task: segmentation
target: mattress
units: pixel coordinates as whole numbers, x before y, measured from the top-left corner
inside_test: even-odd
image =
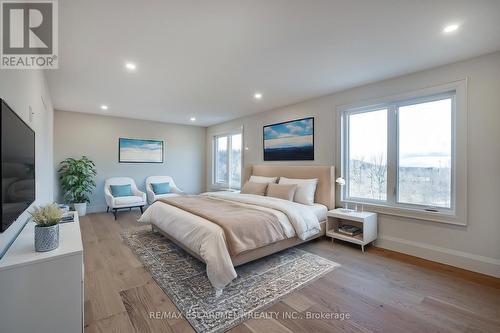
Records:
[[[328,208],[324,205],[317,203],[314,204],[310,206],[307,206],[315,215],[318,219],[318,221],[323,221],[327,219],[327,216]]]

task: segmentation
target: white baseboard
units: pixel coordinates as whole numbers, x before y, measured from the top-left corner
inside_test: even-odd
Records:
[[[381,236],[377,239],[376,246],[382,248],[399,252],[425,259],[453,266],[488,275],[500,278],[500,260],[498,259],[469,253],[445,248],[420,242],[411,241],[404,239],[388,236]]]

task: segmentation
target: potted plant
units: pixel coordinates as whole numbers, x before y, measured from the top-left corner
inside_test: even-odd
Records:
[[[80,159],[68,158],[61,162],[58,172],[61,185],[63,192],[64,199],[67,203],[71,203],[80,216],[84,216],[86,213],[86,204],[90,202],[89,196],[92,192],[96,185],[94,178],[96,174],[95,163],[84,156]]]
[[[40,207],[35,206],[34,210],[30,213],[33,218],[33,220],[36,224],[34,231],[35,245],[35,250],[38,252],[44,252],[56,249],[59,245],[59,223],[61,220],[64,212],[55,204],[50,204]]]

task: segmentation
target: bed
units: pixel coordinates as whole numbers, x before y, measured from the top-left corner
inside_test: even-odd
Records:
[[[334,207],[334,171],[332,166],[291,166],[269,165],[255,165],[245,168],[244,179],[248,180],[251,175],[267,177],[283,177],[299,179],[306,179],[317,178],[318,182],[314,198],[314,205],[305,205],[280,199],[247,194],[243,194],[227,192],[209,192],[185,200],[195,200],[209,197],[215,204],[238,206],[243,217],[245,212],[258,211],[264,214],[273,214],[278,220],[283,231],[283,239],[278,240],[246,251],[233,252],[226,237],[227,230],[202,215],[193,213],[186,207],[182,208],[173,204],[157,201],[150,206],[138,221],[142,223],[150,223],[154,231],[159,232],[198,259],[206,263],[207,267],[207,275],[217,294],[222,293],[223,288],[236,277],[235,267],[311,240],[319,237],[325,234],[326,220],[326,212]],[[249,225],[258,225],[256,221],[250,221]]]

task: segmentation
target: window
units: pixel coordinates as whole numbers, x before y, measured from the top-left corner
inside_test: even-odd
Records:
[[[382,109],[366,112],[349,114],[349,163],[348,168],[349,172],[348,181],[349,195],[356,198],[374,200],[387,200],[387,109]]]
[[[466,163],[467,135],[465,86],[459,83],[435,93],[431,90],[426,94],[390,99],[372,106],[348,107],[340,109],[341,133],[341,166],[342,174],[346,179],[346,185],[342,187],[341,194],[342,201],[362,203],[374,208],[379,212],[427,219],[429,214],[447,216],[443,218],[437,217],[437,221],[465,224],[466,210]],[[460,114],[457,105],[463,106]],[[458,129],[462,133],[459,138],[457,134]]]
[[[232,133],[234,134],[219,135],[214,137],[214,166],[213,185],[223,188],[236,189],[240,189],[241,185],[242,135],[241,133]]]
[[[220,137],[216,137],[215,162],[215,183],[220,184],[228,184],[228,150],[227,150],[229,138],[228,136],[222,136]]]
[[[422,205],[433,207],[452,208],[452,180],[451,176],[452,156],[452,119],[453,97],[450,96],[433,101],[402,106],[398,107],[398,140],[399,144],[398,151],[398,179],[397,201],[400,203]]]

